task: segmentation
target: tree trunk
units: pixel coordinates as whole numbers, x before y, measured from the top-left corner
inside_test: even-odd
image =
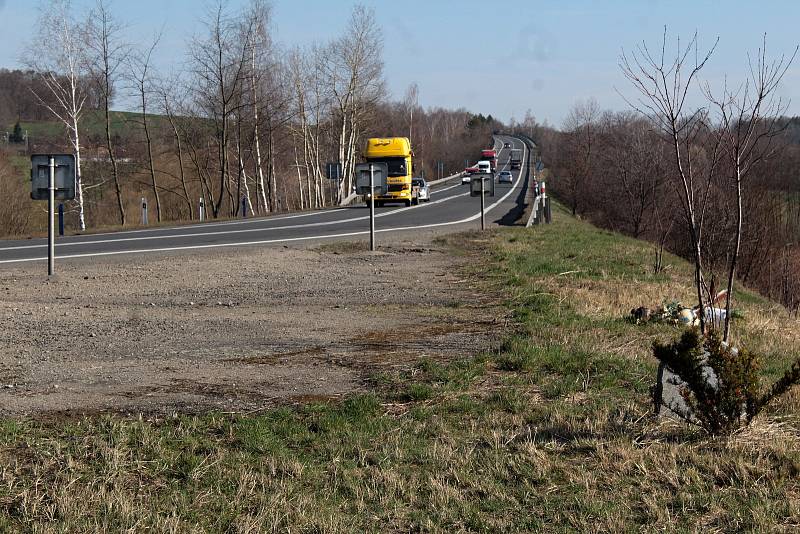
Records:
[[[182,152],[182,144],[179,131],[175,122],[174,117],[170,111],[166,95],[165,96],[165,110],[167,110],[167,116],[173,131],[175,137],[177,153],[179,165],[179,172],[182,186],[184,193],[184,197],[187,203],[189,212],[189,219],[193,221],[194,217],[193,202],[189,195],[186,180]]]
[[[146,109],[146,99],[144,85],[141,86],[142,108],[142,123],[145,134],[151,180],[154,195],[156,203],[157,217],[158,222],[162,222],[162,213],[160,199],[154,165],[154,161],[152,151],[152,143],[147,122]]]
[[[121,225],[125,227],[126,221],[126,217],[121,188],[118,173],[118,169],[113,149],[112,148],[110,130],[110,114],[108,96],[110,90],[109,83],[106,76],[105,95],[105,122],[106,144],[107,151],[112,165],[112,171]]]

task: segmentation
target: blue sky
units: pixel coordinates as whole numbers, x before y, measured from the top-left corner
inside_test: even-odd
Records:
[[[362,0],[374,8],[385,38],[385,71],[390,91],[399,99],[411,82],[419,84],[420,103],[425,106],[465,107],[473,111],[496,115],[503,120],[522,119],[528,108],[538,120],[560,125],[574,103],[594,98],[603,109],[627,109],[617,90],[633,95],[617,64],[621,49],[629,50],[643,40],[658,47],[665,24],[670,35],[688,38],[697,30],[702,47],[720,38],[719,46],[704,75],[713,84],[721,82],[725,75],[734,83],[747,75],[747,51],[756,51],[766,31],[769,52],[790,54],[800,40],[796,27],[800,16],[800,1],[618,0],[596,1],[510,0],[495,2],[440,0]],[[208,2],[188,0],[116,0],[112,5],[115,15],[128,24],[132,41],[142,41],[164,27],[158,62],[159,69],[181,68],[187,40],[201,28],[200,21]],[[329,40],[345,27],[352,1],[274,0],[274,36],[283,46],[304,45]],[[0,50],[0,67],[17,68],[24,44],[36,18],[38,2],[34,0],[0,0],[0,32],[4,43]],[[793,100],[788,113],[800,116],[800,58],[788,72],[781,90],[782,97]],[[93,4],[90,0],[73,0],[78,9]],[[229,0],[232,10],[247,0]]]

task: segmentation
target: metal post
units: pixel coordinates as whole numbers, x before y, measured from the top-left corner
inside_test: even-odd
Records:
[[[147,205],[146,198],[142,197],[142,224],[145,226],[149,225],[148,224],[148,218]]]
[[[54,275],[54,263],[55,255],[54,251],[55,241],[55,170],[56,166],[55,159],[52,155],[49,159],[49,173],[48,196],[48,276]]]
[[[374,201],[374,169],[373,164],[370,164],[370,251],[375,251],[375,218]]]
[[[485,230],[485,210],[484,187],[484,183],[485,177],[481,176],[480,202],[481,210],[481,230]]]
[[[59,225],[59,236],[63,236],[64,234],[64,208],[63,203],[59,203],[58,209]]]
[[[199,202],[199,219],[202,223],[205,217],[205,210],[204,201],[202,197],[200,197]]]

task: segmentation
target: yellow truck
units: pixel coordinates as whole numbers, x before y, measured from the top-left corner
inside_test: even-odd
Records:
[[[380,206],[388,202],[400,202],[410,207],[414,198],[412,189],[413,155],[409,139],[404,137],[394,137],[390,138],[368,138],[364,156],[368,163],[386,163],[388,168],[387,181],[387,191],[385,195],[376,195],[375,200],[376,205]]]

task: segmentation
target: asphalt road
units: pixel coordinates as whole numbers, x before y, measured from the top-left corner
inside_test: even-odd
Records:
[[[150,252],[172,252],[220,247],[280,244],[326,239],[358,238],[369,234],[369,209],[361,205],[294,214],[174,227],[167,227],[56,238],[56,258],[59,263],[74,258],[98,257],[125,254],[144,254]],[[462,185],[460,177],[433,188],[429,202],[409,207],[396,206],[376,207],[376,230],[378,243],[391,242],[393,232],[407,232],[416,230],[451,227],[455,230],[467,226],[477,227],[480,223],[480,200],[469,196],[469,185]],[[510,149],[502,148],[505,141],[523,152],[522,171],[512,171],[514,178],[513,184],[496,184],[494,197],[486,197],[486,225],[512,225],[521,217],[527,184],[527,165],[530,153],[522,141],[513,137],[497,136],[494,141],[498,151],[498,171],[506,169]],[[47,262],[47,239],[0,241],[0,267],[29,262]]]

